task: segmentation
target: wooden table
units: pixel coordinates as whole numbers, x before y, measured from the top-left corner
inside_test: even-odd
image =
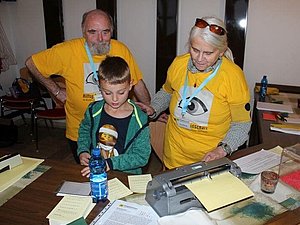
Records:
[[[45,160],[44,164],[52,167],[35,181],[27,186],[19,193],[3,205],[0,208],[0,224],[11,225],[9,224],[16,225],[20,224],[25,225],[39,225],[48,224],[46,217],[61,199],[62,198],[55,195],[55,192],[60,185],[64,180],[82,182],[87,181],[87,178],[82,177],[80,173],[81,165],[69,164],[61,161]],[[261,112],[256,110],[254,117],[256,120],[253,124],[257,126],[256,133],[258,142],[253,146],[247,148],[236,152],[229,159],[234,159],[253,153],[262,149],[269,149],[279,145],[283,147],[292,145],[300,141],[300,136],[285,134],[277,132],[271,132],[269,129],[270,122],[262,120]],[[288,211],[271,219],[267,224],[274,225],[295,225],[300,224],[300,207],[297,209],[292,211]],[[106,203],[98,203],[96,206],[86,219],[89,224],[98,214],[102,210]],[[116,177],[126,185],[128,185],[127,175],[123,172],[108,172],[109,179]],[[0,151],[0,156],[6,154]]]
[[[88,179],[81,176],[80,171],[82,167],[79,165],[71,164],[59,161],[49,160],[45,160],[43,164],[52,167],[36,180],[27,186],[10,200],[0,207],[0,224],[11,225],[16,225],[20,224],[25,225],[47,225],[49,220],[45,219],[50,212],[62,198],[55,195],[55,192],[64,180],[80,182],[86,182]],[[300,208],[293,211],[289,211],[275,217],[266,224],[279,225],[285,225],[289,224],[293,225],[300,224]],[[107,203],[101,203],[100,201],[86,219],[87,223],[89,223],[94,219]],[[120,172],[112,171],[108,173],[109,179],[116,177],[126,185],[128,185],[127,174]],[[231,158],[235,158],[240,156],[260,150],[262,146],[254,146],[256,147],[251,147],[237,153],[233,154]]]
[[[47,216],[50,212],[62,198],[55,195],[55,192],[64,180],[80,182],[84,182],[88,181],[87,178],[81,176],[80,171],[83,167],[79,165],[65,163],[60,161],[45,160],[43,164],[52,167],[36,180],[27,186],[20,192],[0,207],[0,224],[10,225],[44,225],[42,224],[49,225]],[[86,222],[90,223],[98,214],[102,210],[106,203],[98,203],[88,217]],[[126,173],[115,172],[108,172],[109,179],[116,177],[125,184],[128,184]]]

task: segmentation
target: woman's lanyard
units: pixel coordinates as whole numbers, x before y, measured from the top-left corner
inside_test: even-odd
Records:
[[[194,92],[187,100],[187,95],[188,77],[188,68],[186,74],[186,75],[183,92],[182,101],[182,111],[181,113],[183,117],[186,114],[188,106],[193,98],[204,88],[207,84],[217,73],[220,67],[222,60],[219,60],[218,64],[214,71],[208,76]]]
[[[85,49],[88,56],[91,68],[93,72],[94,78],[97,82],[98,80],[98,78],[94,62],[93,63],[93,59],[87,43],[86,41],[85,43]]]

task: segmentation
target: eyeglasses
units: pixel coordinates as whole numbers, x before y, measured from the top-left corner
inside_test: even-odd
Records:
[[[226,33],[225,29],[220,26],[219,26],[215,24],[208,24],[205,20],[197,18],[195,24],[198,28],[207,28],[205,27],[209,26],[209,30],[213,33],[221,36],[225,34]]]

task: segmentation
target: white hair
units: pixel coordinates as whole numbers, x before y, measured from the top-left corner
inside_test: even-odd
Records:
[[[199,37],[203,39],[204,41],[223,52],[225,57],[233,61],[233,56],[232,52],[228,47],[227,36],[227,32],[226,27],[223,21],[218,18],[209,16],[211,17],[202,17],[201,19],[205,21],[209,24],[213,24],[217,25],[221,27],[226,31],[224,35],[219,35],[214,33],[210,31],[208,26],[204,28],[200,28],[196,26],[193,26],[190,32],[188,45],[190,48],[190,44],[192,40]]]

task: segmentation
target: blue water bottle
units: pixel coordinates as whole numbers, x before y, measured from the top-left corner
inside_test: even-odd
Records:
[[[264,75],[261,81],[260,94],[260,101],[265,101],[265,98],[267,94],[267,90],[268,82],[267,77],[268,76]]]
[[[106,172],[106,164],[105,160],[102,159],[99,148],[94,148],[92,151],[92,155],[89,162],[90,174],[91,198],[92,197],[94,203],[96,203],[100,201],[104,201],[107,199],[108,193],[107,173]]]

